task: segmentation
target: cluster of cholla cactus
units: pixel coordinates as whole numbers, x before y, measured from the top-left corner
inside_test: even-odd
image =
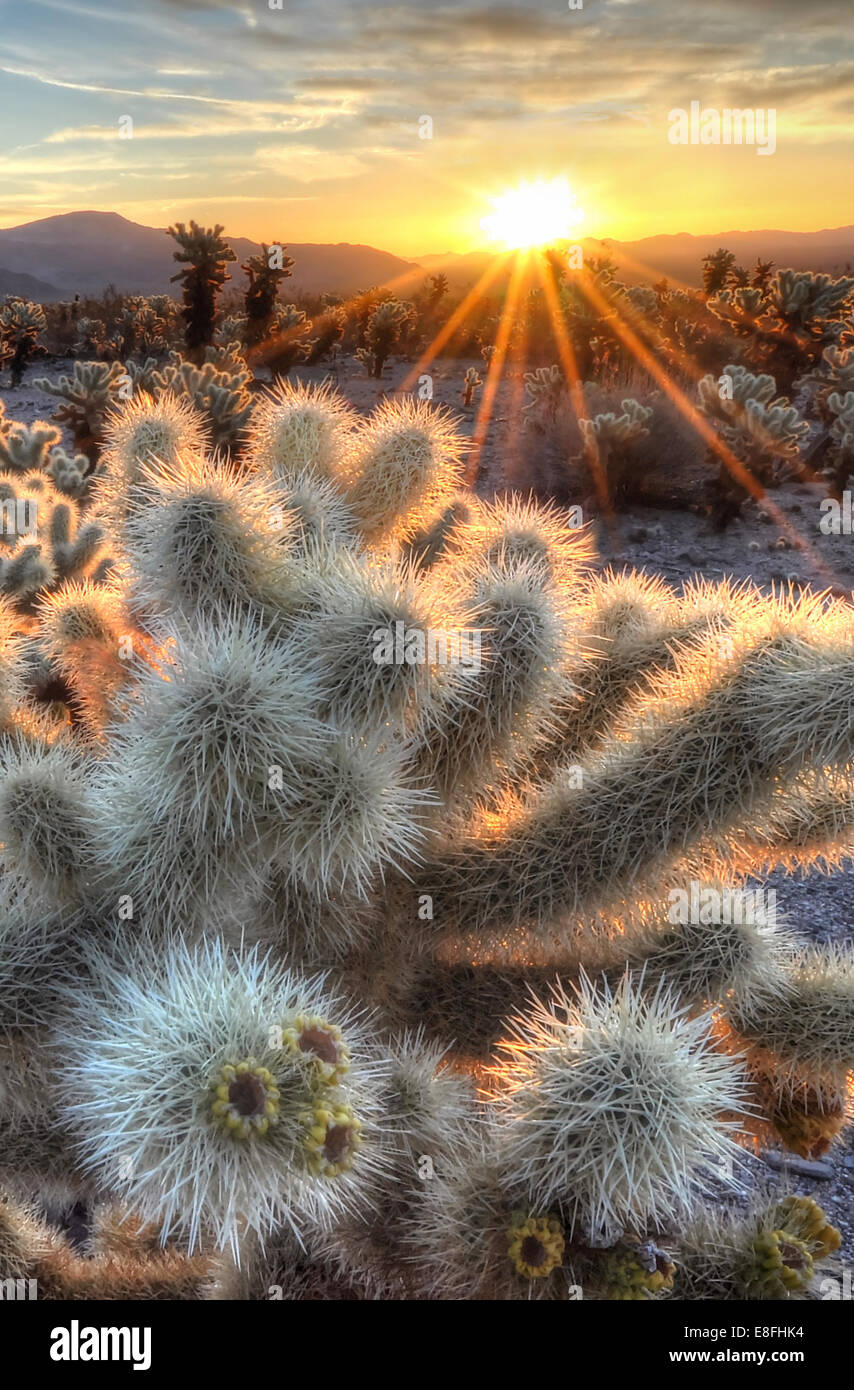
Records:
[[[10,384],[14,387],[19,385],[27,366],[33,358],[40,354],[39,335],[44,331],[46,324],[45,313],[39,304],[10,296],[0,308],[0,365],[10,367]]]
[[[390,298],[382,301],[372,311],[366,325],[363,345],[356,350],[354,356],[365,368],[372,378],[380,379],[386,362],[400,342],[404,332],[412,324],[414,311],[411,303]]]
[[[788,470],[796,469],[801,441],[810,428],[786,397],[778,397],[774,378],[766,374],[754,374],[742,365],[730,364],[725,367],[719,378],[710,373],[700,381],[698,388],[698,408],[701,414],[714,423],[725,453],[719,463],[713,517],[721,528],[739,511],[742,503],[750,494],[750,488],[774,486],[785,478]]]
[[[839,861],[853,850],[854,643],[848,609],[823,597],[769,597],[722,583],[673,592],[657,581],[596,571],[588,534],[522,499],[487,504],[460,490],[464,444],[450,415],[408,395],[388,400],[363,420],[329,389],[281,386],[255,404],[240,468],[210,451],[207,425],[186,396],[139,397],[114,409],[88,513],[114,563],[44,583],[23,608],[1,607],[0,938],[0,1277],[33,1280],[42,1297],[514,1299],[808,1298],[833,1274],[838,1234],[809,1199],[757,1189],[747,1207],[726,1202],[729,1189],[749,1184],[754,1144],[783,1144],[804,1156],[825,1153],[844,1129],[854,1048],[854,958],[846,949],[812,946],[753,902],[749,876],[780,865]],[[71,1209],[77,1229],[72,1243],[56,1224]]]
[[[744,346],[751,360],[771,372],[780,391],[789,392],[798,378],[816,368],[827,348],[839,345],[854,301],[854,276],[838,277],[807,271],[780,269],[772,276],[755,276],[753,286],[740,285],[719,290],[708,302],[708,308]]]
[[[592,478],[600,493],[612,504],[623,502],[631,484],[631,476],[635,444],[649,434],[648,425],[653,416],[653,409],[642,405],[634,399],[629,398],[622,401],[620,414],[613,411],[598,414],[591,418],[579,418],[587,465]]]

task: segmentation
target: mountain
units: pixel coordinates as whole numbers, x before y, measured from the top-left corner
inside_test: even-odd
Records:
[[[704,235],[686,234],[658,235],[634,241],[585,238],[581,240],[585,258],[608,257],[617,263],[619,279],[628,284],[651,283],[665,276],[671,283],[697,287],[702,284],[702,258],[723,246],[735,254],[738,262],[750,270],[758,258],[773,261],[775,266],[847,274],[854,265],[854,225],[799,234],[783,230],[727,231]],[[422,276],[443,272],[454,289],[467,288],[482,275],[494,260],[495,252],[484,250],[462,254],[428,255],[418,258]],[[506,285],[513,263],[509,261],[493,282],[496,289]],[[535,283],[535,274],[526,275],[523,289]]]
[[[0,297],[7,295],[16,295],[38,303],[50,302],[63,298],[56,286],[27,274],[19,274],[0,267]]]
[[[64,214],[0,231],[0,293],[18,293],[44,302],[101,292],[110,283],[123,292],[177,294],[169,279],[179,268],[172,255],[174,244],[163,230],[142,226],[114,213],[86,211]],[[673,283],[700,286],[703,257],[723,245],[735,253],[739,263],[750,268],[759,256],[778,265],[843,274],[854,261],[854,225],[814,232],[798,233],[781,230],[729,231],[706,235],[679,234],[654,236],[632,241],[583,239],[585,256],[608,255],[618,263],[620,278],[629,283],[651,282],[665,276]],[[444,273],[454,288],[470,286],[494,260],[495,251],[431,254],[411,262],[370,246],[348,244],[288,243],[288,253],[296,259],[293,274],[282,291],[351,294],[373,285],[393,285],[403,298],[412,294],[430,274]],[[245,278],[238,267],[261,246],[243,237],[226,237],[238,257],[227,288],[243,289]],[[496,288],[506,281],[509,266],[495,279]]]
[[[774,261],[775,266],[846,274],[854,264],[854,226],[800,233],[781,230],[727,231],[706,235],[679,234],[654,236],[628,242],[606,239],[598,243],[585,242],[586,247],[597,247],[600,254],[609,254],[620,265],[620,277],[631,283],[658,279],[663,275],[672,280],[696,287],[702,283],[702,258],[723,246],[733,252],[740,264],[750,269],[758,258]]]
[[[85,294],[99,295],[109,283],[125,293],[177,293],[169,278],[180,269],[172,254],[176,244],[162,230],[143,226],[114,213],[86,211],[60,215],[0,231],[0,266],[13,275],[38,277],[47,290],[31,296],[47,302]],[[296,259],[292,277],[286,282],[285,290],[350,294],[373,285],[386,284],[415,270],[413,263],[372,247],[347,244],[288,243],[287,253]],[[242,289],[246,281],[239,268],[249,256],[260,252],[260,245],[242,237],[225,236],[238,258],[228,288]]]

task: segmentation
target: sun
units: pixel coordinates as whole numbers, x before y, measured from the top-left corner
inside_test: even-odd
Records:
[[[480,225],[492,240],[503,242],[508,249],[520,249],[544,245],[556,240],[567,238],[584,217],[584,211],[577,205],[576,196],[565,178],[556,178],[550,181],[522,182],[515,188],[489,199],[493,211],[482,219]]]

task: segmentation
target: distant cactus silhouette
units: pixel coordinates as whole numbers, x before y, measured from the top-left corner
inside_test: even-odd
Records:
[[[169,228],[168,233],[177,243],[179,249],[174,252],[174,259],[185,264],[185,268],[171,278],[182,282],[183,307],[181,312],[185,323],[185,339],[188,355],[197,365],[201,362],[204,350],[213,340],[218,295],[223,285],[230,277],[226,271],[226,264],[237,260],[236,255],[221,235],[224,227],[217,225],[211,229],[204,229],[192,220],[188,226],[180,222]]]

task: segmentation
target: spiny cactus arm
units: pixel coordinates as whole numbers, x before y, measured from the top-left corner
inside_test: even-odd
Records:
[[[851,637],[827,619],[828,627],[814,636],[802,630],[784,634],[774,622],[766,633],[744,635],[728,661],[715,649],[707,649],[704,675],[702,651],[693,653],[688,669],[664,684],[659,705],[646,698],[596,754],[543,786],[525,807],[508,810],[496,829],[486,827],[418,874],[425,887],[431,877],[445,913],[475,923],[497,916],[506,922],[545,922],[624,891],[652,873],[661,872],[704,837],[743,822],[779,779],[790,780],[810,766],[848,765],[854,753],[854,731],[850,719],[850,683],[854,670]]]
[[[297,483],[304,470],[311,469],[317,477],[332,483],[338,483],[343,473],[343,465],[353,446],[356,414],[341,395],[325,383],[318,387],[280,384],[256,404],[248,433],[247,461],[250,468],[262,474],[277,476],[292,484]]]
[[[92,580],[65,583],[59,590],[46,596],[38,607],[38,621],[33,640],[54,671],[67,682],[74,715],[80,718],[93,738],[102,738],[105,725],[119,715],[121,699],[128,694],[133,678],[133,657],[143,655],[151,645],[135,625],[118,593]]]
[[[57,742],[46,748],[10,747],[3,754],[3,777],[0,783],[0,836],[4,845],[4,866],[29,879],[42,901],[54,908],[74,909],[83,903],[91,862],[88,831],[89,811],[88,790],[78,756],[68,743]]]
[[[826,872],[840,868],[854,857],[854,794],[848,774],[820,769],[805,773],[786,786],[778,789],[757,808],[748,825],[743,825],[712,841],[705,849],[705,864],[721,872],[742,875],[757,874],[766,875],[780,868],[790,872],[809,869]]]
[[[41,1262],[60,1246],[61,1238],[58,1232],[54,1232],[37,1212],[35,1203],[28,1203],[4,1193],[0,1197],[0,1280],[35,1279]]]
[[[48,532],[53,562],[59,580],[66,580],[76,577],[82,577],[91,566],[101,548],[104,538],[104,527],[94,520],[77,525],[77,508],[70,500],[56,503],[51,510]]]
[[[143,483],[143,467],[155,464],[167,471],[182,459],[199,457],[209,444],[209,428],[190,399],[165,389],[155,398],[142,392],[119,411],[113,412],[107,419],[102,468],[95,481],[93,489],[93,510],[102,518],[113,539],[121,545],[124,539],[126,524],[136,505],[148,495]]]
[[[134,604],[155,622],[159,616],[214,617],[220,610],[256,612],[272,627],[279,626],[301,597],[301,579],[289,542],[289,531],[295,524],[280,504],[274,488],[257,477],[245,478],[231,465],[183,454],[177,461],[139,465],[130,508],[123,529],[128,594]]]
[[[302,615],[295,618],[290,641],[295,667],[313,672],[319,688],[322,714],[339,728],[371,732],[390,726],[401,730],[426,726],[432,706],[437,656],[428,640],[442,632],[442,610],[425,585],[417,584],[414,569],[393,561],[369,561],[346,548],[333,554],[325,568],[313,579],[310,565],[307,576],[308,598]]]
[[[441,511],[461,486],[464,443],[449,412],[436,410],[426,402],[406,397],[384,402],[360,428],[346,462],[344,486],[346,500],[355,513],[366,540],[373,543],[407,539],[428,516]]]
[[[56,571],[50,559],[43,554],[44,547],[40,544],[27,543],[19,545],[10,558],[4,560],[0,572],[0,591],[18,603],[25,604],[32,601],[40,591],[49,587],[56,580]]]
[[[451,499],[437,517],[430,524],[419,527],[403,544],[401,554],[420,570],[427,571],[443,556],[452,544],[452,539],[458,530],[472,528],[479,503],[473,495],[462,491]]]
[[[460,588],[450,606],[455,617],[450,625],[460,632],[460,660],[436,669],[434,697],[424,713],[413,761],[415,772],[429,781],[446,803],[479,795],[504,778],[523,756],[531,740],[546,733],[556,705],[567,694],[566,653],[572,638],[573,618],[558,587],[550,583],[538,561],[527,559],[510,568],[487,558],[455,578]],[[444,577],[434,572],[436,583]]]
[[[537,1211],[564,1210],[573,1233],[595,1239],[618,1239],[626,1229],[641,1233],[659,1228],[677,1212],[689,1214],[704,1184],[703,1169],[710,1160],[737,1160],[736,1123],[723,1117],[741,1110],[748,1085],[740,1061],[722,1054],[714,1044],[712,1015],[689,1016],[665,987],[647,995],[627,973],[614,990],[583,978],[575,998],[556,988],[551,999],[512,1021],[510,1037],[500,1050],[502,1065],[494,1076],[494,1096],[499,1122],[499,1158],[507,1177]]]
[[[532,773],[547,779],[555,765],[594,747],[616,715],[647,678],[673,668],[683,643],[706,636],[718,621],[725,622],[726,594],[722,590],[719,608],[713,604],[700,612],[679,604],[665,585],[647,576],[607,573],[603,576],[592,576],[579,598],[578,636],[568,659],[569,689],[556,709],[553,727],[540,745],[532,749],[529,763]]]
[[[854,955],[848,947],[826,946],[804,950],[790,966],[769,973],[749,969],[742,974],[725,1009],[726,1018],[737,1034],[772,1052],[784,1064],[791,1064],[795,1069],[842,1079],[854,1068]]]
[[[39,1299],[63,1301],[150,1301],[154,1300],[195,1301],[213,1298],[220,1278],[220,1261],[208,1255],[189,1256],[175,1250],[162,1250],[143,1258],[116,1255],[80,1256],[65,1243],[38,1261],[34,1267]]]
[[[572,524],[573,519],[557,508],[533,503],[517,496],[488,502],[464,494],[452,502],[454,522],[444,547],[449,568],[467,571],[476,583],[478,568],[487,561],[509,570],[528,562],[541,568],[544,579],[571,590],[574,601],[582,602],[580,590],[583,573],[594,557],[595,547],[588,528]]]
[[[766,991],[780,1000],[785,992],[785,968],[797,949],[796,936],[759,902],[755,904],[740,886],[717,880],[690,880],[689,886],[671,890],[645,922],[631,924],[625,936],[614,943],[625,952],[624,959],[635,969],[642,969],[646,988],[670,987],[690,1006],[713,1006],[734,988],[745,973],[766,977]],[[695,916],[691,908],[692,897],[699,906]]]

